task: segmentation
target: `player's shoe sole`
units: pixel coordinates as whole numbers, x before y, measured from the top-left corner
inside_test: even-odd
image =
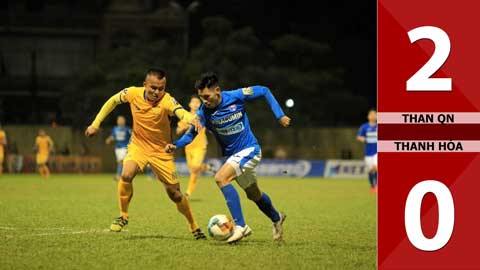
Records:
[[[128,219],[124,219],[123,217],[118,217],[118,218],[114,220],[110,227],[110,231],[115,232],[120,232],[127,224],[128,226]]]
[[[285,213],[281,212],[279,213],[280,217],[280,220],[276,222],[273,223],[273,240],[276,241],[281,241],[283,238],[283,224],[287,216]]]
[[[229,244],[233,244],[236,243],[245,237],[246,237],[250,236],[253,232],[251,228],[247,225],[243,226],[245,227],[235,226],[233,234],[227,239],[227,243]]]

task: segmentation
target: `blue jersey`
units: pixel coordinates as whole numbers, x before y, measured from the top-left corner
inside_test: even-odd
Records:
[[[377,124],[371,126],[368,122],[360,126],[356,136],[360,136],[365,137],[365,155],[367,156],[371,156],[377,154]]]
[[[131,133],[131,129],[127,127],[123,127],[115,126],[112,131],[111,135],[115,140],[115,147],[118,148],[126,148],[128,145],[130,141]]]
[[[216,108],[210,109],[202,105],[197,112],[203,126],[204,126],[213,133],[221,148],[224,156],[230,156],[242,150],[253,146],[258,147],[258,142],[251,130],[245,107],[246,102],[260,97],[264,97],[272,110],[276,118],[279,119],[285,115],[280,106],[267,87],[259,86],[255,86],[228,91],[222,91],[221,95],[222,101]],[[196,134],[195,130],[192,127],[184,136],[174,143],[178,147],[182,147],[191,142]]]

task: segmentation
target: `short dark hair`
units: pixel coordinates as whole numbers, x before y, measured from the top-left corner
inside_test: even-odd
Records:
[[[201,101],[200,97],[197,95],[195,94],[190,96],[190,100],[195,99],[197,99]]]
[[[163,79],[166,75],[165,71],[159,68],[151,68],[147,71],[146,76],[146,77],[152,75],[152,76],[156,76],[159,79]]]
[[[201,74],[200,79],[197,80],[195,84],[195,89],[199,89],[210,88],[216,86],[218,86],[218,75],[213,72],[208,72]]]
[[[370,108],[368,112],[368,113],[373,112],[377,113],[377,110],[374,108]]]

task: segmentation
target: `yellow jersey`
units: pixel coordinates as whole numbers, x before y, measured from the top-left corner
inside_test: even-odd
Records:
[[[6,140],[6,135],[4,131],[2,130],[0,130],[0,152],[3,152],[4,150],[4,146],[3,142],[7,141]]]
[[[53,147],[53,142],[49,136],[47,135],[45,136],[37,136],[35,142],[35,143],[37,150],[37,154],[41,155],[45,155],[49,153],[50,152],[50,148]]]
[[[173,156],[173,153],[165,153],[165,145],[172,143],[172,137],[170,124],[171,120],[170,119],[174,114],[177,109],[184,109],[169,93],[165,93],[161,100],[154,104],[152,104],[146,100],[144,87],[130,87],[123,90],[125,100],[130,103],[130,106],[133,119],[133,130],[131,139],[131,143],[141,148],[147,153],[153,153],[158,154],[161,156]]]
[[[185,146],[185,150],[188,151],[194,149],[206,149],[208,143],[206,133],[206,129],[204,126],[198,133],[191,143]],[[190,127],[190,124],[184,121],[179,121],[177,125],[183,129],[187,127]]]

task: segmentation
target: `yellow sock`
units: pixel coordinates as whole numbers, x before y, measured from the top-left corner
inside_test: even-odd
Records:
[[[188,201],[185,196],[182,196],[182,200],[176,204],[178,211],[183,214],[186,218],[190,226],[190,230],[193,231],[194,231],[199,228],[199,227],[195,220],[194,219],[191,208]]]
[[[128,219],[128,207],[132,197],[133,197],[133,187],[132,183],[126,182],[121,179],[118,183],[117,190],[118,197],[119,201],[119,205],[121,213],[121,216],[126,219]]]
[[[191,173],[190,176],[190,178],[188,186],[186,193],[189,195],[193,195],[191,194],[195,191],[198,179],[198,175],[194,173]]]

